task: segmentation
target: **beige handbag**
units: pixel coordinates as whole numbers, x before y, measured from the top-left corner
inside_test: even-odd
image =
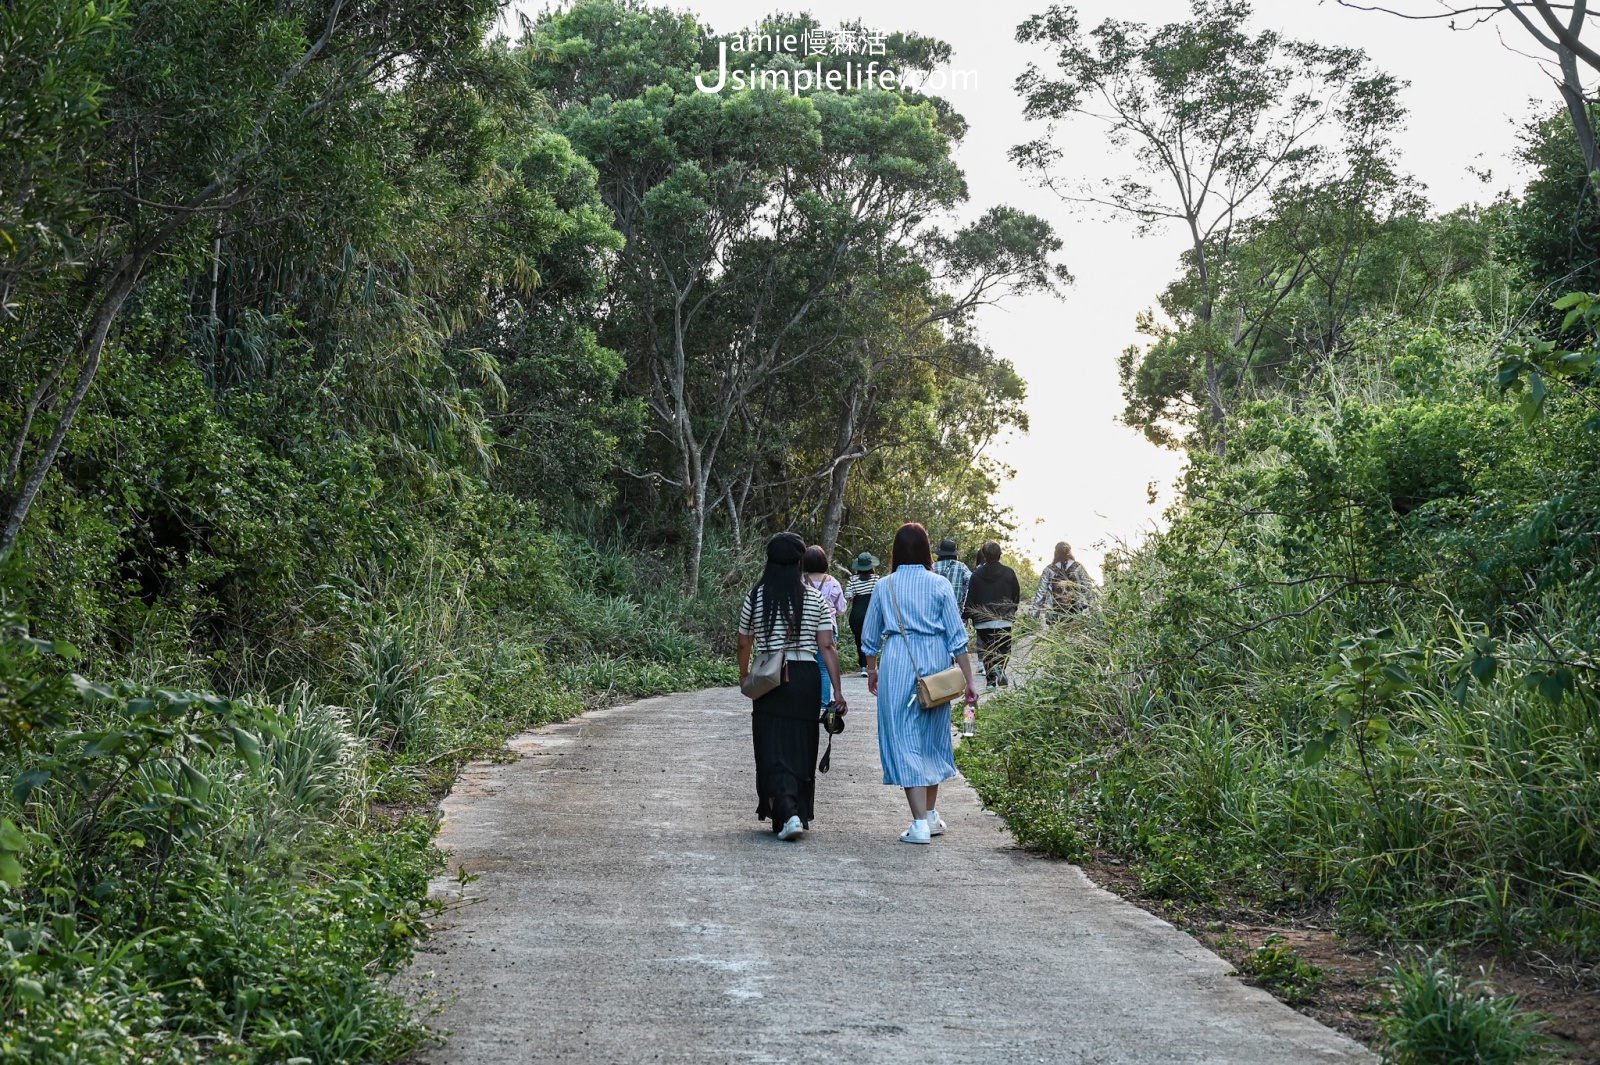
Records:
[[[899,607],[892,577],[883,579],[879,583],[888,585],[891,599],[901,634],[917,676],[915,691],[916,699],[923,709],[934,710],[966,692],[966,678],[962,668],[954,665],[932,674],[922,675],[917,665]]]
[[[760,653],[753,658],[749,672],[740,684],[741,693],[753,700],[758,699],[776,689],[782,683],[786,651]]]

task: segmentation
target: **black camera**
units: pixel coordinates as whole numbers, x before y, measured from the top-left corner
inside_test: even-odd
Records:
[[[844,714],[837,709],[837,703],[831,702],[821,709],[819,720],[826,732],[830,735],[836,735],[844,731],[845,725]]]

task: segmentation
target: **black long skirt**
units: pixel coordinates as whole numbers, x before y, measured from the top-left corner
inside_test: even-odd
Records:
[[[858,595],[852,600],[848,620],[855,642],[861,667],[865,668],[864,656],[860,650],[862,632],[870,605],[871,594]]]
[[[807,827],[814,818],[815,771],[819,746],[819,712],[821,696],[820,666],[815,662],[793,662],[787,664],[787,680],[771,692],[753,702],[752,729],[758,799],[757,819],[771,820],[775,832],[792,816],[798,816]]]

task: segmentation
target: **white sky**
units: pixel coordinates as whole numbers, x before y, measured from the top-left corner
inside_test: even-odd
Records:
[[[810,11],[827,26],[859,18],[870,28],[912,29],[942,38],[955,46],[952,69],[977,71],[976,87],[944,93],[971,126],[957,156],[968,177],[973,213],[1001,202],[1047,217],[1066,242],[1061,256],[1078,280],[1062,300],[1033,296],[984,313],[985,337],[998,354],[1010,359],[1029,382],[1031,433],[1002,443],[996,453],[1018,471],[1000,495],[1016,514],[1020,552],[1044,561],[1057,539],[1071,540],[1080,558],[1097,570],[1106,545],[1117,539],[1135,539],[1152,526],[1171,499],[1170,487],[1181,466],[1181,456],[1156,448],[1114,420],[1122,407],[1114,360],[1127,345],[1140,341],[1133,322],[1173,277],[1185,239],[1175,231],[1137,239],[1132,221],[1076,212],[1026,181],[1006,160],[1009,147],[1038,135],[1039,125],[1023,122],[1012,82],[1030,60],[1045,60],[1041,50],[1014,42],[1016,25],[1048,6],[1048,0],[990,0],[982,4],[908,0],[785,0],[771,5],[730,0],[670,0],[673,6],[694,11],[719,34],[734,34],[772,9]],[[1488,202],[1500,189],[1521,187],[1511,157],[1521,123],[1538,107],[1553,107],[1559,98],[1536,62],[1506,49],[1492,24],[1461,34],[1438,22],[1420,23],[1344,8],[1328,0],[1257,0],[1255,25],[1323,43],[1361,47],[1379,67],[1411,83],[1402,97],[1411,111],[1407,129],[1398,139],[1405,166],[1425,184],[1435,208],[1447,210],[1468,202]],[[1076,5],[1086,30],[1108,16],[1160,24],[1186,18],[1187,0],[1082,0]],[[1059,142],[1068,150],[1062,167],[1087,176],[1125,171],[1099,132],[1084,122]],[[1519,30],[1508,21],[1500,31],[1508,43],[1525,48]],[[1162,490],[1157,505],[1149,504],[1146,485],[1154,480]],[[1494,172],[1488,186],[1466,171],[1468,167]]]

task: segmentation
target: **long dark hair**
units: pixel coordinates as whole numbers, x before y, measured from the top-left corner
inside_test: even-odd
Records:
[[[932,553],[930,540],[926,529],[920,523],[906,523],[897,530],[892,546],[890,572],[896,571],[900,566],[914,564],[932,570]]]
[[[797,629],[805,593],[800,564],[806,548],[805,542],[797,533],[785,532],[775,535],[766,546],[767,562],[761,577],[750,593],[753,598],[759,596],[762,608],[762,624],[765,636],[771,638],[780,617],[784,619],[788,633],[792,634]]]

